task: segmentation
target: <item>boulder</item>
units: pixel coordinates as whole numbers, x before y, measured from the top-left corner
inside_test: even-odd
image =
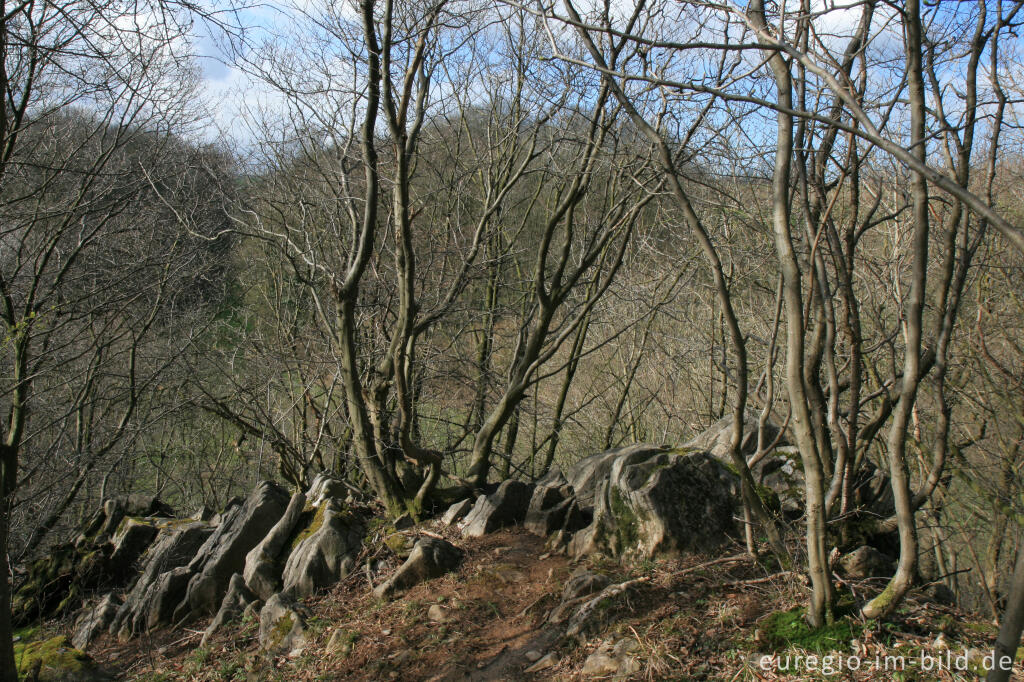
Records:
[[[474,502],[470,499],[465,499],[452,504],[441,517],[442,524],[449,526],[461,521],[470,511],[473,507]]]
[[[530,484],[513,480],[507,480],[501,484],[495,492],[488,496],[480,495],[473,508],[462,522],[462,537],[479,537],[500,528],[522,523],[525,517],[531,499],[533,488]]]
[[[266,599],[279,589],[283,566],[280,558],[302,516],[306,501],[306,494],[297,491],[292,497],[285,512],[263,540],[249,552],[246,558],[243,575],[247,587],[262,599]]]
[[[447,572],[455,569],[461,561],[463,554],[462,550],[443,539],[423,535],[416,543],[408,559],[389,579],[374,589],[374,595],[378,598],[390,598],[422,582],[442,575]]]
[[[75,622],[72,644],[75,648],[83,650],[100,634],[107,629],[117,614],[121,602],[115,594],[111,593],[107,595],[93,608],[84,611]]]
[[[218,611],[204,633],[200,646],[206,646],[211,636],[226,624],[239,618],[247,607],[257,600],[257,596],[249,590],[242,575],[236,573],[231,578],[227,592]]]
[[[113,537],[112,542],[114,548],[110,560],[113,566],[128,569],[137,561],[157,537],[159,530],[155,521],[127,518],[121,524]]]
[[[681,454],[638,449],[618,455],[597,495],[593,526],[582,531],[585,541],[577,543],[574,536],[573,549],[580,554],[598,551],[617,556],[634,553],[647,557],[664,554],[703,553],[717,548],[736,532],[734,517],[739,496],[739,478],[708,453]]]
[[[288,599],[280,593],[271,596],[261,610],[259,620],[259,642],[262,649],[274,653],[288,653],[305,645],[306,637],[306,623],[302,607]]]
[[[751,473],[756,483],[772,491],[778,499],[780,510],[792,514],[798,513],[803,509],[804,481],[798,449],[789,445],[784,436],[775,441],[782,429],[770,419],[765,425],[765,445],[775,442],[775,448],[751,464]],[[730,448],[734,420],[731,414],[722,418],[682,447],[687,450],[708,452],[730,469],[734,469]],[[749,461],[757,453],[759,414],[749,410],[744,419],[744,428],[741,443],[741,454]]]
[[[665,447],[649,444],[641,443],[610,450],[592,455],[578,462],[569,469],[565,476],[568,483],[572,486],[578,503],[584,509],[594,507],[597,493],[609,474],[614,461],[621,456],[652,454],[663,452]]]
[[[873,547],[867,545],[863,545],[842,556],[839,561],[839,571],[844,577],[852,579],[863,579],[875,577],[890,577],[893,572],[893,560]]]
[[[247,553],[263,539],[283,515],[289,502],[289,496],[284,488],[277,483],[266,481],[260,483],[243,504],[222,515],[221,523],[200,549],[188,568],[197,574],[190,581],[185,599],[175,612],[174,618],[176,622],[190,617],[214,613],[222,601],[232,575],[244,571]]]
[[[318,509],[310,525],[299,535],[285,565],[282,576],[284,591],[294,598],[302,598],[310,595],[320,588],[333,584],[347,575],[355,565],[356,556],[360,548],[364,529],[360,520],[352,513],[340,510],[334,500],[330,500]]]

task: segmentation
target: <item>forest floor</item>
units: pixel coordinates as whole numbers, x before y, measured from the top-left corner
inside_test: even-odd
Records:
[[[365,574],[357,570],[333,589],[305,602],[310,612],[306,646],[288,656],[272,656],[259,651],[256,622],[246,621],[221,632],[200,648],[201,629],[156,632],[126,643],[103,637],[88,652],[104,668],[123,680],[496,680],[572,679],[723,680],[975,680],[996,633],[995,627],[948,606],[936,604],[915,593],[891,623],[865,622],[849,615],[814,633],[803,624],[799,610],[808,592],[800,576],[743,558],[740,547],[728,548],[716,557],[690,557],[628,566],[591,558],[578,563],[546,551],[542,539],[516,528],[469,540],[456,539],[450,529],[431,529],[448,535],[467,551],[459,571],[421,584],[391,602],[374,599]],[[580,567],[606,576],[614,583],[639,578],[634,588],[604,603],[583,636],[564,637],[564,628],[545,623],[548,612],[559,604],[565,580]],[[617,651],[628,651],[631,664],[617,673],[588,670],[587,662],[598,650],[609,652],[614,643]],[[528,674],[533,658],[551,653],[551,667]],[[871,586],[844,585],[848,599]],[[780,656],[775,660],[762,658],[767,651]],[[1024,680],[1018,664],[1015,680]]]

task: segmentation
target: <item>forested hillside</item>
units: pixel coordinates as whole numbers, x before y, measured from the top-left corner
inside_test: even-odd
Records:
[[[31,632],[76,631],[74,647],[165,633],[216,615],[202,646],[233,619],[252,624],[275,603],[297,620],[343,618],[322,592],[370,600],[347,576],[386,586],[421,554],[442,568],[407,569],[435,580],[452,569],[474,585],[500,526],[523,525],[546,542],[511,532],[514,572],[532,586],[506,594],[520,618],[553,608],[521,644],[532,652],[585,632],[585,594],[615,600],[641,586],[638,611],[615,605],[611,621],[649,628],[637,639],[650,664],[588,673],[575,663],[558,674],[694,679],[742,674],[734,640],[714,651],[710,668],[676,667],[668,659],[685,638],[653,604],[685,594],[678,576],[736,561],[701,598],[740,611],[714,624],[779,652],[830,632],[829,649],[913,617],[925,593],[956,617],[1000,624],[963,640],[1013,661],[1024,621],[1024,140],[1021,134],[1023,2],[745,2],[520,3],[509,0],[318,0],[261,4],[28,0],[3,6],[0,84],[0,572],[0,679],[46,675],[24,663]],[[469,677],[554,676],[555,664],[526,673],[502,648]],[[553,598],[582,562],[601,586]],[[812,639],[771,638],[786,613]],[[214,63],[238,85],[225,100],[210,83]],[[767,579],[788,581],[776,594],[750,597]],[[404,674],[428,678],[435,666],[419,661]],[[358,680],[357,657],[333,672]],[[1010,680],[1010,667],[977,673]],[[621,663],[637,650],[603,652]],[[690,610],[687,629],[710,617]]]

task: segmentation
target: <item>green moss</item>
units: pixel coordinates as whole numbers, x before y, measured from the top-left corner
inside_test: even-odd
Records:
[[[614,549],[621,553],[636,546],[640,537],[640,520],[632,511],[617,489],[612,488],[610,498],[612,511],[614,515],[615,533],[615,539],[618,545]]]
[[[15,661],[20,675],[25,675],[37,665],[41,665],[41,671],[49,671],[57,676],[71,676],[77,673],[82,673],[91,667],[91,659],[81,651],[73,648],[69,643],[64,635],[45,640],[26,643],[18,642],[14,644]],[[48,677],[55,677],[51,673]]]
[[[278,647],[283,640],[288,636],[295,624],[294,617],[290,614],[286,614],[279,619],[271,633],[269,640],[272,647]]]
[[[408,539],[402,534],[397,532],[393,532],[386,536],[384,542],[391,550],[397,554],[401,554],[409,549],[408,546]]]
[[[837,649],[845,649],[861,628],[847,619],[838,619],[832,623],[820,628],[811,628],[804,618],[804,609],[795,608],[787,611],[777,612],[770,615],[761,622],[760,628],[764,641],[776,649],[784,649],[791,646],[817,653],[823,653]]]
[[[302,530],[295,536],[290,546],[291,550],[297,548],[299,544],[319,530],[322,526],[325,518],[326,510],[328,505],[326,503],[317,508],[312,517]],[[303,514],[308,513],[304,510]]]

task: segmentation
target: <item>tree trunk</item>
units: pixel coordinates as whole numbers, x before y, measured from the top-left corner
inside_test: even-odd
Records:
[[[987,682],[1009,682],[1012,666],[1021,638],[1024,627],[1024,543],[1018,550],[1015,569],[1010,591],[999,634],[994,649],[994,664],[987,676]],[[1009,656],[1012,665],[1004,670],[1000,663],[1000,658]]]

